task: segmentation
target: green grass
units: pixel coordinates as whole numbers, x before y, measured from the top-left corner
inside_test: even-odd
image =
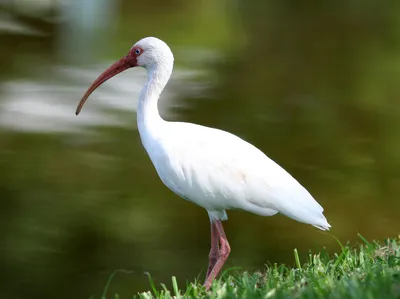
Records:
[[[188,283],[184,289],[179,289],[176,278],[172,276],[172,290],[168,290],[164,284],[158,290],[149,275],[151,291],[136,295],[134,298],[267,298],[359,298],[367,299],[376,298],[400,298],[400,239],[386,240],[383,245],[376,242],[369,242],[360,236],[363,244],[355,246],[341,246],[343,251],[332,256],[325,252],[317,254],[309,254],[307,262],[301,265],[300,260],[304,258],[298,256],[297,250],[294,250],[294,268],[283,265],[276,265],[268,266],[264,272],[249,273],[223,274],[221,278],[215,281],[210,291],[206,292],[200,282]],[[102,299],[107,298],[107,285]],[[109,297],[120,298],[117,294]]]

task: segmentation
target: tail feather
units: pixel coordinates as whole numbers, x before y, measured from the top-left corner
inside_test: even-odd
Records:
[[[326,231],[330,230],[331,225],[328,223],[324,224],[326,225],[312,225],[315,227],[321,230]]]
[[[318,220],[318,223],[311,223],[313,226],[317,228],[325,231],[329,230],[331,226],[327,221],[327,220],[321,211],[319,222]]]

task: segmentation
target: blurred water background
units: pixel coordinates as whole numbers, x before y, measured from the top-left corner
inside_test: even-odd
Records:
[[[78,100],[96,76],[110,64],[124,55],[137,40],[146,36],[156,36],[169,43],[175,55],[175,71],[159,106],[165,119],[194,122],[230,131],[253,143],[295,176],[324,207],[334,235],[342,242],[358,240],[357,232],[370,239],[393,237],[399,233],[400,149],[400,2],[360,1],[201,0],[197,1],[171,0],[134,1],[124,0],[2,0],[0,4],[0,250],[0,298],[99,298],[110,274],[119,268],[128,272],[116,274],[109,291],[125,297],[150,289],[145,272],[151,273],[157,285],[163,282],[168,285],[173,274],[181,285],[198,277],[203,279],[208,261],[209,242],[209,220],[204,210],[179,198],[162,185],[140,142],[136,126],[135,112],[138,93],[145,80],[144,69],[130,70],[110,81],[92,95],[79,118],[74,113]],[[236,266],[248,271],[262,270],[266,264],[281,263],[293,264],[293,248],[298,248],[305,262],[309,250],[315,252],[326,247],[332,254],[340,247],[331,235],[281,216],[266,218],[241,212],[230,212],[225,228],[233,250],[225,268]]]

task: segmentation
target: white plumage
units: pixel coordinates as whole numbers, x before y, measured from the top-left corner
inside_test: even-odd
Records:
[[[165,122],[163,130],[164,134],[158,138],[150,138],[144,145],[162,181],[174,192],[184,198],[205,208],[213,219],[220,220],[227,220],[225,210],[234,209],[244,210],[264,216],[270,216],[279,212],[298,221],[311,224],[322,229],[326,229],[330,227],[322,213],[323,209],[313,198],[307,190],[303,187],[287,172],[257,148],[236,136],[223,131],[188,123],[171,123]],[[147,132],[140,127],[141,136]]]
[[[310,224],[322,230],[328,230],[330,226],[323,214],[323,209],[303,186],[281,167],[254,146],[238,137],[225,131],[189,123],[164,121],[159,114],[157,106],[159,96],[169,79],[172,72],[174,59],[170,48],[162,41],[156,38],[150,37],[141,40],[134,45],[128,55],[110,67],[96,80],[83,97],[77,109],[77,115],[90,94],[101,84],[118,73],[133,66],[141,66],[147,68],[148,80],[140,95],[137,119],[138,127],[142,142],[161,179],[166,186],[181,197],[206,209],[211,220],[212,246],[210,254],[210,262],[205,285],[209,288],[213,279],[218,273],[229,254],[230,248],[220,221],[227,219],[226,210],[235,209],[248,211],[263,216],[269,216],[280,213],[298,221]],[[219,241],[221,248],[217,248]]]

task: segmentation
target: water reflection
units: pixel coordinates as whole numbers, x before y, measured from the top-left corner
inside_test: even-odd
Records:
[[[145,70],[137,69],[119,75],[117,80],[112,80],[112,84],[106,84],[99,93],[95,93],[89,104],[90,108],[85,111],[85,116],[77,118],[72,111],[85,90],[99,74],[113,62],[93,66],[87,65],[83,68],[63,66],[48,66],[41,69],[46,75],[39,80],[35,78],[28,78],[24,80],[18,80],[6,81],[0,84],[0,89],[2,93],[2,109],[0,113],[0,125],[5,128],[21,131],[54,132],[69,132],[82,130],[82,125],[99,126],[106,126],[115,125],[136,127],[133,114],[129,122],[119,115],[110,115],[109,110],[135,112],[138,96],[141,89],[146,81]],[[163,95],[163,103],[160,107],[161,113],[167,117],[172,117],[166,107],[177,106],[172,101],[178,92],[184,92],[190,95],[190,91],[197,92],[202,89],[202,85],[193,80],[203,73],[199,70],[187,70],[176,68],[168,87]],[[180,85],[187,87],[181,90]]]
[[[369,238],[380,239],[398,234],[400,144],[398,140],[400,105],[398,99],[399,57],[395,8],[377,10],[367,6],[355,11],[353,6],[342,3],[334,10],[321,4],[311,10],[294,3],[262,1],[251,7],[238,0],[235,13],[222,2],[204,1],[191,5],[176,0],[159,3],[155,9],[146,4],[141,8],[146,17],[136,14],[129,1],[123,1],[116,10],[115,31],[105,35],[109,41],[94,57],[105,57],[85,64],[71,64],[61,61],[57,48],[57,32],[51,23],[29,22],[30,26],[47,34],[39,36],[2,30],[0,101],[0,197],[1,271],[6,274],[0,296],[5,298],[48,297],[99,297],[110,273],[119,268],[130,272],[117,274],[109,291],[126,297],[149,288],[144,272],[150,272],[157,283],[170,281],[171,275],[177,275],[180,286],[198,276],[203,279],[209,247],[209,223],[205,211],[176,197],[162,185],[141,145],[136,129],[135,111],[138,92],[145,79],[145,71],[137,69],[121,74],[93,94],[79,118],[74,115],[77,102],[92,80],[114,60],[125,54],[135,40],[147,34],[159,36],[172,44],[177,64],[172,80],[161,101],[162,115],[171,120],[184,120],[217,127],[237,134],[259,147],[301,181],[325,208],[334,235],[344,242],[357,239],[358,232]],[[230,212],[226,228],[233,251],[226,267],[237,266],[250,271],[263,268],[265,263],[284,262],[293,264],[292,249],[298,247],[304,261],[309,249],[316,251],[324,247],[333,253],[339,246],[330,235],[280,216],[266,218],[239,212]]]

